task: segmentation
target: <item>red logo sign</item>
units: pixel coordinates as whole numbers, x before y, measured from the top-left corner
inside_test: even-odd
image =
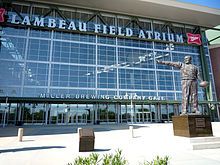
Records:
[[[201,45],[202,44],[201,41],[201,36],[202,35],[198,34],[187,33],[187,43],[190,44],[194,44]]]
[[[4,15],[6,11],[4,8],[0,8],[0,22],[4,22],[5,20],[4,19]]]

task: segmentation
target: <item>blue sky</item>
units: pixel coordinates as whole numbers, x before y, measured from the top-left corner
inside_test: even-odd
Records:
[[[214,8],[220,9],[220,0],[178,0],[178,1],[191,3],[196,4],[197,4],[209,7]]]

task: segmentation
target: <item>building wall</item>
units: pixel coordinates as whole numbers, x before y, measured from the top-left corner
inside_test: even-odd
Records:
[[[179,71],[171,67],[156,64],[155,60],[182,61],[186,54],[192,56],[194,65],[201,66],[199,46],[193,45],[175,43],[175,38],[171,38],[170,41],[164,42],[162,38],[158,41],[152,39],[147,41],[145,37],[139,38],[135,37],[131,38],[120,35],[100,35],[96,33],[88,33],[89,30],[94,31],[94,24],[123,27],[131,28],[137,37],[140,29],[151,30],[162,33],[169,33],[184,34],[186,32],[193,32],[195,27],[181,24],[173,24],[172,28],[167,26],[165,22],[139,18],[135,18],[106,13],[102,13],[97,16],[95,12],[83,10],[73,10],[69,11],[60,9],[60,12],[69,19],[76,21],[76,27],[79,21],[85,22],[88,21],[87,28],[87,32],[77,31],[69,31],[61,28],[49,29],[34,26],[22,26],[22,22],[27,25],[27,20],[22,20],[13,10],[9,11],[9,21],[13,22],[12,14],[16,15],[16,19],[17,27],[12,27],[4,26],[2,29],[1,64],[2,68],[1,73],[1,85],[2,95],[25,97],[38,97],[42,94],[48,93],[62,95],[69,94],[88,95],[126,95],[126,93],[135,93],[139,96],[159,96],[163,97],[167,100],[181,100],[181,81]],[[31,14],[32,18],[50,12],[48,6],[43,7],[20,5],[15,5],[15,8],[24,16]],[[63,19],[54,9],[45,18],[45,25],[49,18]],[[204,99],[204,94],[201,88],[199,94],[200,101]],[[207,51],[206,55],[210,67],[209,55]]]
[[[211,61],[213,69],[213,73],[215,78],[214,81],[215,81],[215,85],[217,97],[218,100],[220,100],[220,81],[219,77],[220,73],[220,64],[219,66],[220,58],[220,47],[218,46],[219,47],[211,48],[210,51]]]
[[[181,80],[179,70],[168,66],[156,65],[156,60],[183,61],[185,54],[193,57],[193,64],[197,65],[201,70],[207,67],[210,84],[214,85],[209,53],[207,45],[187,44],[186,33],[198,33],[198,26],[191,26],[180,23],[175,23],[139,17],[79,8],[66,8],[58,6],[52,8],[46,4],[19,4],[7,8],[8,20],[1,25],[0,70],[0,119],[8,115],[7,123],[15,123],[21,121],[28,123],[42,123],[47,124],[72,123],[77,124],[90,122],[95,123],[99,121],[104,122],[153,122],[170,121],[173,114],[178,115],[181,108]],[[205,96],[205,90],[199,88],[199,97],[200,103],[199,108],[204,114],[217,112],[208,112],[208,102]],[[203,55],[207,65],[203,66],[201,59]],[[205,35],[200,39],[205,43]],[[215,91],[213,90],[213,96],[215,101]],[[204,47],[204,54],[200,52]],[[40,22],[41,18],[45,21]]]

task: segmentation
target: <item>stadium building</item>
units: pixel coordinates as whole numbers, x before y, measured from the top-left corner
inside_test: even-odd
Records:
[[[214,79],[208,46],[209,43],[204,32],[220,24],[220,10],[169,0],[159,0],[155,2],[151,0],[73,0],[64,0],[14,1],[2,0],[0,4],[0,116],[1,126],[28,124],[33,125],[46,124],[96,124],[162,122],[172,122],[172,116],[180,114],[182,97],[180,71],[172,67],[156,64],[156,60],[177,61],[183,61],[185,55],[191,55],[193,63],[199,67],[203,79],[209,81],[209,87],[205,89],[199,87],[199,110],[204,114],[210,115],[213,121],[219,121],[220,102],[217,100]]]

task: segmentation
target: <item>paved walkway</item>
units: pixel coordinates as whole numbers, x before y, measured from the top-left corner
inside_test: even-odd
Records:
[[[167,123],[163,124],[140,124],[134,126],[134,138],[132,136],[128,125],[106,125],[84,126],[79,127],[93,127],[95,131],[95,152],[101,155],[109,153],[115,153],[116,149],[121,149],[123,155],[128,161],[130,165],[138,165],[146,160],[150,161],[158,155],[161,156],[170,156],[170,165],[220,165],[220,149],[191,150],[188,147],[189,138],[174,136],[173,135],[172,123]],[[37,127],[24,126],[24,133],[23,142],[18,142],[18,138],[16,136],[18,127],[12,127],[0,128],[0,165],[65,165],[69,162],[73,162],[74,158],[91,154],[91,152],[78,152],[79,146],[79,137],[76,126],[35,126]],[[220,137],[220,122],[214,122],[212,125],[214,137]]]

